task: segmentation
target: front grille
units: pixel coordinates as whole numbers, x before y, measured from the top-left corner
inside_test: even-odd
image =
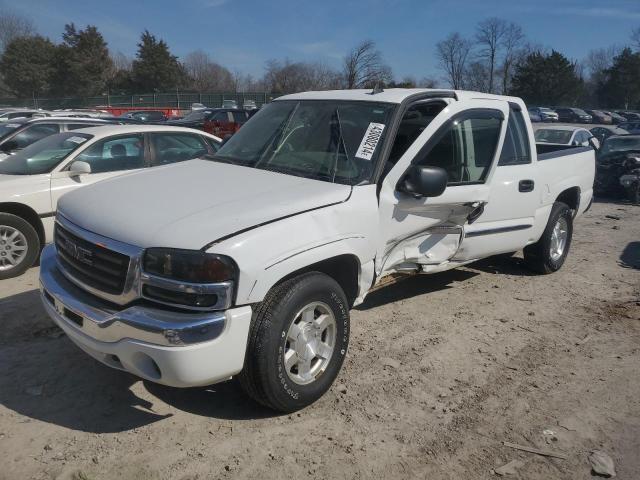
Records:
[[[130,260],[128,256],[111,250],[83,239],[56,223],[54,239],[60,264],[72,277],[89,286],[113,295],[123,294]]]

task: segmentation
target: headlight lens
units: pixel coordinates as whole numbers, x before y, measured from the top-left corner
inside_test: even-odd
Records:
[[[235,280],[237,275],[237,267],[234,261],[228,257],[199,251],[161,248],[151,248],[146,250],[143,263],[143,268],[146,273],[175,280],[193,283],[217,283]]]

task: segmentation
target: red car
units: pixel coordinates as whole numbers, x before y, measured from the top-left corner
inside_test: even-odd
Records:
[[[217,136],[222,139],[229,137],[239,130],[250,117],[250,111],[238,109],[216,109],[205,119],[203,131]]]

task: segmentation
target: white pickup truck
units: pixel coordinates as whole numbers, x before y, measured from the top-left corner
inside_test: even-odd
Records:
[[[574,220],[591,205],[596,156],[590,147],[535,146],[534,134],[521,99],[460,91],[409,89],[393,89],[380,92],[360,90],[311,92],[283,96],[261,110],[213,156],[106,180],[62,196],[57,208],[55,242],[42,251],[40,279],[43,302],[51,317],[81,349],[105,364],[161,384],[184,387],[212,384],[237,375],[244,390],[257,401],[279,411],[294,411],[312,403],[328,390],[339,372],[347,350],[350,330],[349,310],[363,301],[370,290],[404,274],[426,274],[454,268],[489,256],[524,249],[525,262],[537,272],[550,273],[560,269],[570,248]]]

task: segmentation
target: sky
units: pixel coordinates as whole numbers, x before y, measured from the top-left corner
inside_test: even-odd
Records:
[[[466,36],[472,36],[477,22],[492,16],[519,23],[532,44],[557,49],[575,61],[583,59],[591,49],[628,44],[631,30],[640,26],[640,0],[308,0],[131,0],[0,0],[0,4],[31,19],[40,33],[58,42],[65,23],[74,22],[76,26],[97,25],[112,51],[134,56],[141,31],[145,29],[165,40],[175,55],[182,56],[199,48],[227,68],[260,77],[266,61],[273,58],[295,61],[318,61],[339,69],[343,55],[364,38],[374,40],[398,80],[407,75],[419,79],[426,76],[440,78],[435,55],[435,44],[455,30]]]

